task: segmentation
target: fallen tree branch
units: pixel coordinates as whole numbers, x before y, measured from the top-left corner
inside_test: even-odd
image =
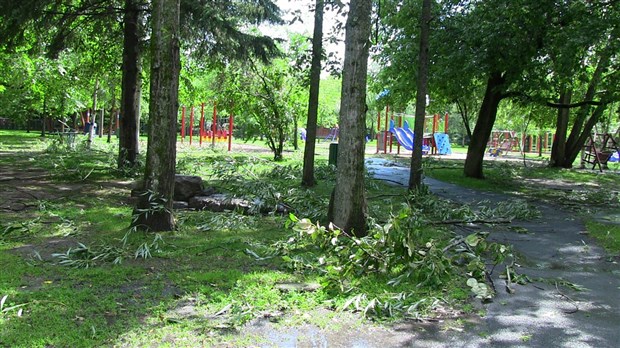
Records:
[[[475,219],[473,220],[453,220],[433,221],[429,222],[429,224],[434,225],[450,225],[471,224],[475,224],[479,223],[488,224],[508,224],[512,222],[513,221],[508,219],[490,220],[479,219]]]
[[[391,182],[405,187],[408,186],[398,181],[393,180],[389,179],[381,178],[371,178],[374,180],[378,180],[382,181]]]
[[[573,310],[564,310],[562,311],[566,314],[573,314],[579,311],[579,307],[575,301],[565,294],[560,291],[559,288],[558,284],[556,281],[555,284],[556,290],[559,295],[564,298],[575,307]]]
[[[405,196],[402,194],[379,194],[381,195],[371,196],[367,198],[369,200],[386,197],[400,197]]]

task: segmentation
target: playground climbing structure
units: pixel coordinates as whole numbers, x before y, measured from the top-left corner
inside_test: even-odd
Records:
[[[382,120],[382,111],[378,111],[377,122],[377,149],[376,153],[382,152],[387,154],[389,146],[389,152],[392,153],[394,144],[398,155],[400,151],[401,146],[407,150],[412,151],[413,147],[414,132],[409,125],[408,119],[414,120],[415,117],[410,115],[390,113],[389,105],[385,108],[385,116]],[[448,126],[449,116],[447,112],[443,118],[438,114],[427,116],[425,117],[423,146],[422,150],[424,154],[435,154],[444,155],[451,154],[451,149],[448,132]],[[438,132],[441,121],[443,125],[444,132]]]
[[[205,102],[200,105],[200,118],[198,124],[198,129],[199,145],[202,146],[203,142],[209,142],[214,146],[216,142],[228,142],[228,151],[231,151],[232,143],[232,136],[234,125],[234,118],[232,113],[226,117],[219,116],[216,103],[214,101],[213,106],[213,115],[210,122],[205,116]],[[189,135],[189,145],[192,145],[194,134],[195,121],[194,106],[189,107],[189,120],[186,120],[186,108],[184,105],[181,110],[181,142],[184,142],[186,135]]]

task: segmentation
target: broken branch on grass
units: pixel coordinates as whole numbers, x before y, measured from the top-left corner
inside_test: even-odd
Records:
[[[368,197],[369,200],[380,198],[387,197],[401,197],[404,195],[402,194],[381,194],[379,195]]]
[[[432,225],[451,225],[472,224],[508,224],[512,222],[512,220],[508,219],[489,220],[481,219],[475,219],[473,220],[452,220],[434,221],[428,222]]]

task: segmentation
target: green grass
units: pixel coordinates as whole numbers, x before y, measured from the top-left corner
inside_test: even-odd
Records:
[[[38,133],[0,131],[0,165],[30,171],[51,186],[24,198],[28,205],[25,210],[0,211],[0,298],[7,295],[4,307],[21,306],[0,314],[0,346],[23,347],[50,347],[135,346],[158,344],[165,346],[206,346],[218,344],[244,346],[255,343],[254,339],[231,334],[247,321],[257,317],[290,315],[291,325],[309,322],[327,326],[325,317],[312,316],[313,311],[325,310],[337,316],[333,309],[350,295],[336,293],[323,287],[309,292],[278,290],[274,285],[279,282],[324,284],[321,274],[293,272],[283,264],[282,259],[268,254],[273,243],[286,241],[293,232],[284,226],[288,217],[279,215],[247,216],[238,214],[186,211],[177,213],[178,231],[162,234],[163,242],[150,247],[151,258],[134,258],[136,250],[153,242],[155,235],[136,232],[129,234],[126,246],[121,241],[128,231],[133,205],[129,197],[130,182],[140,176],[129,177],[115,169],[116,138],[111,145],[96,137],[91,150],[86,149],[84,139],[79,135],[75,151],[69,151],[53,135],[42,139]],[[273,164],[269,153],[254,154],[181,146],[178,155],[180,172],[199,175],[225,190],[232,189],[219,175],[223,171],[244,176],[237,184],[248,195],[269,190],[281,192],[303,213],[325,222],[326,205],[333,186],[333,170],[327,166],[328,143],[319,143],[317,153],[317,186],[309,190],[299,187],[302,152],[288,151],[283,162]],[[386,222],[405,200],[404,189],[369,180],[369,209],[377,222]],[[62,258],[52,257],[52,253],[65,253],[78,247],[83,242],[91,254],[80,261],[89,268],[76,268],[59,265]],[[376,283],[377,277],[360,280],[360,288],[370,295],[395,290]],[[463,294],[462,284],[455,283],[437,293],[421,290],[419,296],[440,296],[448,300],[451,287]],[[190,316],[179,313],[189,303],[193,312]],[[104,260],[93,260],[94,255],[113,255]],[[465,299],[455,294],[454,306]],[[120,264],[111,263],[115,257],[123,258]],[[251,252],[264,256],[258,259]],[[64,194],[57,195],[60,186]]]
[[[586,227],[591,236],[597,239],[599,242],[607,251],[616,256],[620,256],[620,226],[615,224],[606,224],[590,220],[586,222]]]
[[[103,139],[95,138],[92,150],[85,149],[84,137],[78,137],[75,151],[69,151],[53,135],[41,140],[38,133],[0,131],[1,166],[21,169],[45,181],[23,197],[27,209],[0,212],[0,297],[7,295],[5,308],[17,305],[21,307],[0,313],[0,346],[22,347],[165,346],[175,347],[256,345],[258,337],[239,335],[241,326],[254,318],[271,318],[285,325],[312,323],[321,327],[337,325],[339,312],[334,311],[356,295],[364,294],[363,308],[374,299],[392,303],[395,294],[408,293],[410,302],[427,299],[429,306],[420,306],[418,315],[433,316],[432,299],[440,299],[448,305],[472,311],[470,290],[461,275],[438,280],[429,287],[406,281],[396,286],[386,286],[386,281],[402,269],[392,269],[386,274],[362,272],[352,267],[353,277],[313,263],[314,270],[293,270],[283,258],[274,254],[280,248],[290,247],[299,234],[287,226],[288,217],[276,214],[258,215],[188,211],[177,211],[178,230],[160,235],[162,239],[155,246],[156,236],[150,233],[128,232],[134,202],[128,197],[132,182],[141,176],[141,169],[129,174],[116,169],[116,138],[110,145]],[[180,145],[178,151],[178,173],[199,175],[222,191],[268,200],[281,200],[294,207],[299,218],[308,217],[325,225],[328,199],[334,184],[334,169],[327,166],[328,142],[317,143],[316,176],[319,184],[311,189],[300,188],[302,152],[288,149],[282,162],[273,163],[269,152],[226,151],[207,147]],[[441,249],[450,243],[451,233],[436,227],[419,229],[430,221],[445,219],[446,215],[426,215],[428,210],[441,214],[451,211],[449,204],[430,200],[421,203],[408,219],[402,209],[408,198],[402,188],[367,179],[368,211],[377,228],[391,229],[390,234],[418,231],[420,235],[410,241],[424,249],[429,239]],[[426,173],[440,179],[483,188],[490,182],[463,178],[460,162],[441,161],[426,164]],[[495,189],[521,189],[515,178],[524,174],[516,167],[493,166],[486,171]],[[282,291],[275,286],[279,283],[320,284],[316,291]],[[68,253],[85,268],[61,266],[61,257],[51,257],[52,253]],[[317,261],[327,251],[315,247],[318,239],[307,243],[308,256]],[[147,247],[153,257],[135,258],[136,252]],[[440,251],[435,256],[442,267],[451,264]],[[78,247],[81,242],[89,249],[78,255],[67,252]],[[343,292],[332,286],[339,278],[350,292]],[[358,248],[356,259],[346,257],[347,262],[365,259]],[[363,325],[358,314],[353,325]],[[123,259],[119,265],[112,262],[117,256]],[[390,256],[397,260],[402,258],[390,251]],[[414,246],[396,243],[402,248]],[[394,224],[395,216],[403,218]],[[93,259],[97,254],[106,259]]]

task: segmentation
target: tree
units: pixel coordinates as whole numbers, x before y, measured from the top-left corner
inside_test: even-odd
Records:
[[[125,0],[124,4],[123,23],[123,43],[122,66],[121,99],[119,123],[119,141],[118,164],[118,168],[129,168],[134,167],[137,163],[139,151],[140,113],[141,85],[141,56],[142,48],[140,26],[143,10],[140,0]]]
[[[312,58],[310,74],[310,87],[308,105],[308,112],[306,128],[306,141],[304,151],[304,156],[302,178],[302,186],[311,187],[316,184],[314,176],[314,163],[316,140],[317,121],[319,105],[319,93],[320,83],[321,65],[323,30],[323,22],[324,0],[315,0],[314,26],[312,42]]]
[[[571,129],[570,136],[566,137],[567,133],[572,99],[572,90],[567,88],[561,90],[560,97],[557,104],[558,112],[556,127],[556,140],[553,145],[550,166],[571,168],[574,161],[578,155],[587,139],[590,135],[594,127],[599,121],[608,104],[611,100],[609,90],[599,93],[604,101],[598,102],[594,102],[595,95],[603,78],[603,74],[608,70],[612,54],[612,50],[613,44],[608,44],[598,56],[594,72],[590,78],[584,98],[585,103],[577,103],[572,106],[578,108],[578,110]],[[609,43],[614,43],[613,36]],[[592,104],[597,104],[593,111]]]
[[[577,1],[554,13],[549,36],[555,40],[556,44],[547,48],[549,59],[542,63],[540,69],[554,72],[547,80],[546,86],[536,98],[542,99],[550,94],[552,101],[544,104],[557,110],[555,136],[549,166],[570,168],[596,124],[600,121],[605,110],[611,102],[618,99],[618,65],[613,63],[617,60],[619,47],[618,40],[619,34],[618,5],[611,3],[598,3]],[[548,95],[540,95],[546,91]]]
[[[524,85],[528,84],[526,74],[539,56],[540,51],[544,44],[547,16],[554,4],[529,0],[520,0],[511,2],[493,1],[471,3],[465,8],[458,5],[451,7],[448,18],[444,23],[446,29],[442,31],[442,39],[448,43],[449,52],[453,52],[451,58],[460,63],[445,67],[450,70],[455,79],[471,84],[478,80],[485,81],[484,94],[468,150],[463,172],[468,177],[483,178],[483,161],[487,143],[494,125],[499,105],[502,100],[522,94]]]
[[[176,130],[178,106],[179,74],[180,69],[179,46],[180,0],[154,0],[152,15],[151,60],[150,98],[149,109],[149,134],[143,192],[137,206],[138,217],[135,223],[138,227],[153,231],[164,231],[173,230],[175,225],[172,210],[175,177],[176,143]]]
[[[482,166],[487,142],[490,136],[501,100],[523,94],[523,85],[531,84],[526,73],[540,56],[540,51],[543,46],[548,14],[555,5],[554,3],[529,0],[517,0],[508,2],[499,0],[477,1],[441,1],[434,7],[436,23],[430,38],[432,46],[430,84],[434,86],[434,93],[441,93],[444,100],[457,100],[461,97],[469,98],[478,90],[484,91],[464,168],[464,175],[481,179],[484,175]],[[392,55],[384,54],[382,62],[388,74],[383,80],[391,84],[385,86],[403,106],[411,99],[411,92],[418,77],[414,72],[416,64],[410,60],[417,55],[413,43],[418,31],[415,21],[411,21],[415,7],[402,7],[399,1],[386,3],[382,18],[386,19],[388,24],[383,35],[382,43]]]
[[[431,0],[422,0],[422,11],[420,23],[420,42],[416,102],[416,106],[414,132],[414,141],[410,167],[409,190],[414,190],[418,188],[422,185],[422,151],[427,95],[428,72],[429,58],[429,38],[431,15]]]
[[[250,116],[251,122],[258,133],[253,136],[259,136],[264,139],[274,155],[274,160],[279,161],[283,159],[284,145],[295,122],[294,115],[302,112],[302,102],[306,95],[303,87],[291,71],[289,60],[285,59],[276,59],[270,64],[264,64],[251,60],[247,65],[240,68],[230,68],[227,73],[229,77],[224,94],[228,96],[228,104],[234,103],[235,115],[241,115],[238,119],[244,115]],[[246,125],[249,120],[245,120]]]
[[[46,48],[51,57],[67,47],[73,46],[79,50],[80,46],[75,44],[76,33],[84,33],[78,29],[86,27],[92,29],[89,34],[93,37],[99,37],[110,28],[115,28],[119,16],[123,16],[123,50],[119,152],[118,163],[119,167],[130,167],[135,166],[139,150],[138,146],[141,86],[141,46],[148,28],[141,25],[150,17],[143,15],[149,11],[149,3],[136,0],[112,1],[86,0],[47,0],[43,1],[7,1],[0,3],[0,12],[3,16],[0,22],[0,32],[9,44],[13,47],[33,38],[25,37],[24,33],[35,33],[41,41],[47,44]],[[183,23],[183,37],[186,48],[199,55],[208,56],[221,62],[233,59],[246,59],[250,53],[265,60],[274,55],[277,47],[271,38],[249,34],[240,28],[265,22],[280,22],[279,9],[271,0],[265,0],[258,3],[252,0],[233,1],[229,0],[183,0],[181,4]],[[120,45],[120,40],[116,40],[112,35],[110,41]]]
[[[343,230],[351,232],[358,236],[363,236],[368,232],[365,219],[367,208],[364,184],[364,155],[366,127],[365,120],[367,109],[366,101],[367,69],[370,41],[372,0],[352,0],[346,24],[345,45],[345,56],[343,70],[342,95],[339,120],[340,130],[336,184],[330,200],[328,219]]]

